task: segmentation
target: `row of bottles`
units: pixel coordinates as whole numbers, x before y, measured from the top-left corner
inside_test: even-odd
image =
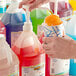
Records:
[[[45,53],[39,41],[38,40],[38,39],[33,31],[32,22],[31,24],[30,18],[30,14],[27,8],[26,14],[23,10],[24,9],[19,9],[18,6],[19,8],[19,4],[17,0],[15,0],[15,2],[13,1],[11,5],[8,8],[6,12],[6,14],[5,12],[1,20],[2,21],[1,23],[1,27],[2,26],[4,27],[5,24],[6,35],[6,41],[4,40],[6,42],[2,43],[2,42],[0,43],[4,45],[2,49],[4,50],[1,50],[2,52],[0,56],[1,56],[0,62],[1,64],[0,65],[1,65],[0,68],[0,75],[3,76],[26,76],[24,75],[28,76],[32,75],[33,76],[45,76]],[[1,57],[4,56],[5,53],[6,55],[6,60]],[[4,52],[7,46],[8,50],[7,48],[8,51],[6,52],[8,53]],[[5,45],[7,40],[7,42],[9,43],[7,45]],[[3,42],[3,37],[0,37],[1,38],[0,40],[2,39]],[[11,46],[12,50],[10,52],[10,48]],[[3,21],[4,25],[2,25],[2,23]],[[10,45],[8,49],[8,45],[9,44],[9,46]],[[7,63],[7,64],[6,66],[6,61]],[[1,63],[5,63],[5,64],[3,64]],[[0,34],[1,36],[1,32]],[[16,43],[13,43],[14,42]],[[17,62],[18,61],[20,62]]]
[[[0,34],[6,34],[4,35],[6,37],[6,41],[5,41],[4,37],[1,36],[1,35],[0,35],[1,37],[0,36],[1,44],[3,43],[2,41],[4,41],[3,47],[2,48],[3,50],[5,50],[5,49],[3,49],[4,47],[7,46],[9,49],[8,50],[10,50],[10,48],[9,47],[8,44],[9,44],[13,51],[14,51],[14,53],[11,51],[11,53],[10,52],[6,52],[6,55],[8,55],[6,56],[6,59],[4,59],[5,57],[4,55],[5,54],[4,51],[2,51],[0,56],[1,56],[1,59],[0,59],[2,63],[0,63],[0,65],[2,65],[3,67],[2,68],[0,68],[0,71],[1,71],[0,73],[0,75],[5,76],[5,75],[2,74],[6,74],[4,72],[6,72],[8,73],[7,76],[12,76],[14,74],[14,76],[16,75],[18,76],[20,72],[20,76],[25,76],[26,75],[26,76],[29,76],[32,75],[32,76],[45,76],[45,54],[43,49],[35,34],[38,31],[36,30],[38,25],[41,25],[41,23],[43,23],[46,16],[50,15],[50,13],[48,9],[39,8],[39,9],[38,8],[37,9],[31,12],[30,16],[29,16],[28,12],[29,13],[27,9],[27,12],[25,13],[25,11],[23,9],[18,9],[19,6],[19,2],[17,0],[14,1],[14,0],[12,2],[8,9],[7,9],[7,11],[5,10],[3,13],[6,13],[3,15],[2,19],[1,18],[0,25],[1,25],[1,28],[0,28]],[[50,64],[50,60],[49,59],[48,56],[46,56],[46,76],[50,76],[53,71],[54,74],[56,73],[56,74],[61,74],[62,73],[65,74],[66,73],[67,76],[69,75],[69,70],[68,70],[69,69],[69,60],[65,60],[65,61],[64,60],[61,61],[61,60],[58,60],[58,62],[57,61],[55,58],[54,61],[57,62],[57,64],[53,63],[54,65],[57,65],[58,63],[61,63],[62,65],[58,65],[58,67],[54,68],[53,67],[56,67],[51,65],[51,66],[48,65]],[[72,15],[72,7],[68,3],[67,1],[66,2],[64,0],[62,0],[63,2],[62,4],[61,1],[59,0],[58,13],[59,14],[60,18],[63,18],[64,19],[64,16],[66,20],[69,20],[70,17]],[[50,2],[50,7],[54,13],[54,3],[51,3],[54,2],[54,0]],[[4,66],[3,65],[5,65],[6,66],[6,64],[2,64],[3,62],[5,63],[5,62],[7,62],[8,65],[7,65],[7,67],[5,67],[6,69],[8,69],[7,71],[6,70],[3,72],[3,71],[1,71],[1,70],[4,70]],[[63,11],[66,12],[66,14],[65,13],[62,13],[62,15],[61,15],[61,10],[64,9]],[[35,33],[33,32],[32,25],[33,24],[33,25],[35,29],[34,29]],[[68,31],[68,26],[67,27],[65,26],[66,27],[66,30],[65,31],[67,32],[68,35],[68,32],[67,32]],[[75,20],[72,21],[72,20],[70,20],[70,23],[72,23],[73,22],[74,23],[73,21]],[[70,74],[73,75],[73,74],[75,75],[74,73],[72,73],[72,70]],[[18,58],[15,56],[15,54],[18,56]],[[64,67],[59,67],[61,66],[64,65]],[[30,21],[30,16],[31,16],[31,21]],[[73,34],[72,35],[74,34],[73,30],[72,30]],[[51,68],[52,71],[50,71],[50,68]],[[70,16],[68,18],[65,17]],[[8,44],[6,43],[7,40]],[[32,21],[32,24],[31,24],[31,21]],[[7,44],[7,45],[4,45],[4,44]],[[18,59],[19,59],[19,62],[18,62]],[[12,66],[10,66],[10,63]],[[9,66],[9,69],[8,69],[8,66]],[[16,70],[13,70],[13,68]],[[51,7],[52,4],[53,6]],[[74,17],[74,19],[76,18]],[[36,19],[37,21],[35,21]],[[46,34],[45,36],[47,36]],[[8,56],[10,56],[10,58]],[[26,22],[26,23],[23,23]],[[6,33],[5,33],[6,30]],[[69,11],[67,12],[67,11]],[[4,22],[2,23],[2,22]],[[69,25],[69,23],[68,24]],[[71,26],[71,27],[73,27]],[[14,54],[14,53],[16,53]],[[17,59],[15,60],[15,59]],[[6,61],[6,60],[8,60]],[[71,66],[72,67],[72,65]],[[49,68],[49,67],[51,67]],[[59,68],[61,68],[59,69]],[[9,69],[11,69],[9,70]],[[62,70],[62,69],[64,69]],[[65,70],[65,69],[67,69]],[[10,71],[10,70],[12,70]],[[67,70],[67,72],[66,71]],[[67,4],[66,3],[67,3]],[[6,8],[6,7],[5,7]],[[61,7],[61,8],[60,8]],[[53,9],[52,8],[53,8]],[[5,11],[6,11],[6,12]],[[69,13],[69,14],[68,14]],[[2,16],[2,15],[1,15]],[[27,15],[28,15],[28,16]],[[72,19],[73,19],[73,18]],[[40,21],[41,21],[41,22]],[[3,24],[4,23],[4,24]],[[4,26],[5,25],[5,26]],[[36,26],[35,26],[36,25]],[[67,30],[67,31],[66,31]],[[18,38],[18,39],[17,39]],[[2,46],[2,45],[1,45]],[[2,57],[3,56],[3,57]],[[17,62],[16,61],[17,61]],[[63,63],[64,62],[64,63]],[[63,64],[62,63],[63,63]],[[1,66],[0,66],[1,67]],[[73,68],[72,68],[73,69]],[[61,70],[61,71],[60,70]],[[74,72],[74,71],[73,71]],[[65,72],[65,73],[64,72]]]

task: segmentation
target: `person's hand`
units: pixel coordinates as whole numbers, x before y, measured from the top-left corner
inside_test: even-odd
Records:
[[[30,11],[36,8],[45,3],[49,2],[49,0],[24,0],[21,2],[19,7],[22,8],[23,5],[29,5],[29,9]]]
[[[44,41],[43,46],[43,47],[45,51],[47,55],[48,53],[48,56],[54,58],[65,59],[76,58],[76,51],[75,53],[76,47],[76,43],[75,43],[73,39],[72,41],[72,39],[68,37],[69,38],[65,37],[62,38],[58,37],[46,37],[42,40]]]

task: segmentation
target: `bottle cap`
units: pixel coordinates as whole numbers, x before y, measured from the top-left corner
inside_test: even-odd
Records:
[[[24,23],[23,30],[26,31],[32,31],[33,30],[32,23],[30,20],[30,17],[29,6],[24,6],[25,9],[26,7],[26,22]]]

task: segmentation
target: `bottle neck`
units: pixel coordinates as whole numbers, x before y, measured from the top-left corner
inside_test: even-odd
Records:
[[[32,23],[31,22],[27,23],[29,22],[25,22],[23,28],[24,31],[33,31]]]

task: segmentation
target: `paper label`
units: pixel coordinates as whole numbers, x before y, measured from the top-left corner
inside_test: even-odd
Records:
[[[69,73],[69,68],[70,60],[66,60],[56,59],[51,59],[50,62],[50,75],[68,75]]]
[[[21,33],[21,31],[19,32],[12,32],[11,35],[11,48],[13,46],[16,40],[17,40]]]
[[[22,76],[45,76],[45,63],[41,64],[35,66],[27,67],[22,67]]]

